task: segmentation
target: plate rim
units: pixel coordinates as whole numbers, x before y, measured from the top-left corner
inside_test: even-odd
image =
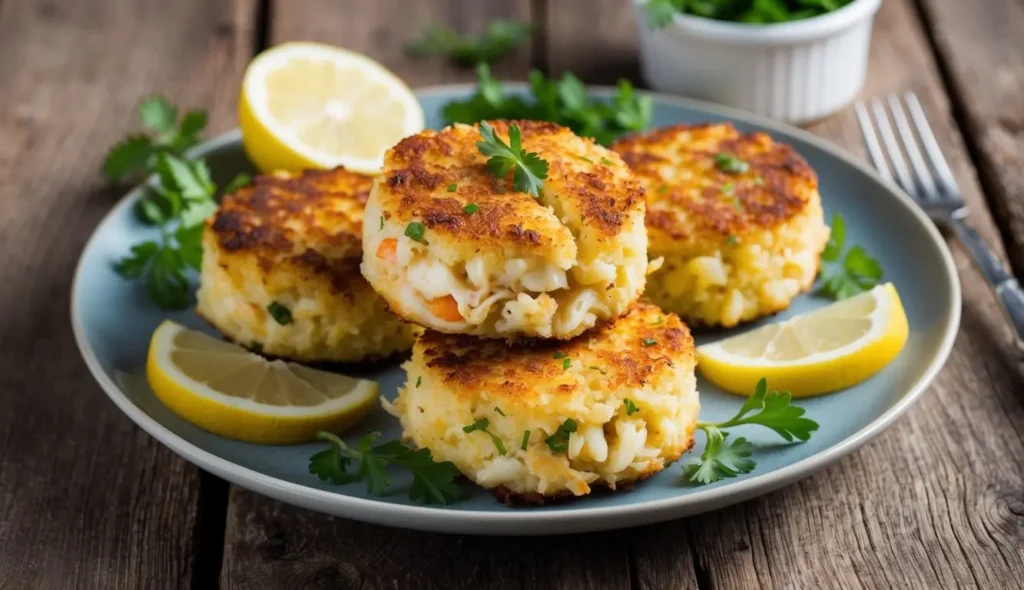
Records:
[[[806,477],[850,454],[887,429],[922,396],[950,356],[961,321],[962,294],[959,277],[951,254],[941,234],[924,212],[901,190],[835,144],[796,127],[744,111],[699,100],[642,90],[637,92],[653,100],[786,134],[809,144],[874,180],[922,226],[944,263],[942,269],[950,299],[946,324],[936,353],[913,384],[891,407],[860,429],[832,445],[794,463],[740,481],[679,496],[615,506],[585,507],[567,511],[516,510],[507,512],[461,511],[443,507],[399,504],[361,498],[283,480],[231,462],[201,448],[176,435],[137,406],[105,372],[85,333],[78,306],[85,254],[91,250],[100,233],[96,231],[130,204],[149,179],[128,190],[97,224],[82,249],[73,274],[70,302],[71,323],[76,345],[90,373],[114,404],[142,429],[184,459],[236,485],[289,504],[370,523],[425,531],[485,535],[551,535],[607,530],[658,522],[721,508],[769,492]],[[237,127],[208,140],[186,152],[191,157],[207,154],[242,140]],[[464,93],[477,87],[475,83],[431,85],[413,90],[418,99],[451,93]],[[588,94],[605,97],[617,91],[613,86],[587,85]],[[528,87],[522,82],[502,82],[507,90],[520,91]]]

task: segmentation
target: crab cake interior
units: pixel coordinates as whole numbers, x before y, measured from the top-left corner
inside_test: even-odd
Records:
[[[443,332],[495,337],[531,336],[569,338],[601,322],[621,316],[643,291],[647,264],[647,240],[643,219],[644,205],[642,189],[616,154],[553,123],[528,121],[511,122],[497,121],[492,124],[498,136],[507,143],[510,123],[521,127],[523,150],[538,153],[550,166],[539,198],[513,190],[511,178],[499,179],[491,175],[477,145],[482,139],[477,127],[457,124],[438,132],[428,130],[404,140],[388,152],[367,204],[362,273],[401,317]]]
[[[686,326],[676,317],[642,301],[621,318],[569,341],[542,341],[510,346],[498,341],[427,331],[415,343],[412,358],[404,365],[408,380],[391,410],[401,419],[405,437],[417,446],[429,448],[436,459],[452,461],[468,478],[506,498],[538,502],[546,498],[587,495],[594,486],[616,487],[655,474],[691,447],[699,406],[696,388],[694,343]]]
[[[664,127],[648,134],[619,140],[613,147],[630,166],[646,191],[650,258],[665,257],[661,270],[649,276],[645,295],[665,309],[680,314],[687,322],[728,327],[785,309],[794,297],[812,286],[830,230],[825,225],[816,174],[791,146],[777,143],[764,133],[741,134],[730,124]]]
[[[340,168],[328,171],[308,171],[295,176],[284,173],[258,177],[250,185],[224,197],[216,214],[206,222],[203,240],[203,258],[197,312],[230,339],[270,355],[305,361],[354,361],[387,356],[411,347],[414,328],[389,312],[385,303],[359,273],[363,209],[372,180]]]

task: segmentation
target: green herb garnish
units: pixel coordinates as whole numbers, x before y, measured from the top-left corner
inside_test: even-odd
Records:
[[[666,185],[662,185],[657,189],[658,193],[665,194],[668,190],[668,186]]]
[[[525,430],[522,439],[520,448],[525,451],[528,445],[531,432],[530,430]]]
[[[380,218],[379,231],[384,229],[384,217],[383,214]]]
[[[631,399],[625,397],[624,402],[626,409],[627,416],[631,415],[639,411],[639,409]]]
[[[465,433],[471,433],[475,431],[483,432],[489,436],[497,450],[499,455],[506,455],[506,450],[502,441],[494,434],[488,431],[489,421],[486,417],[477,420],[473,423],[462,428]]]
[[[490,23],[484,35],[460,35],[450,28],[436,25],[428,26],[418,39],[409,44],[406,48],[407,52],[414,56],[443,56],[457,65],[465,67],[483,63],[487,64],[497,62],[529,39],[533,28],[530,23],[510,20],[497,20]]]
[[[491,76],[490,70],[485,64],[477,67],[478,84],[476,93],[467,100],[450,102],[442,109],[446,123],[475,123],[479,121],[501,119],[551,121],[570,128],[578,135],[594,138],[599,144],[607,146],[624,133],[643,131],[650,123],[654,106],[650,97],[637,95],[631,83],[621,79],[615,96],[609,101],[590,97],[585,86],[577,77],[567,73],[559,80],[549,79],[537,70],[529,73],[530,98],[525,100],[519,96],[506,94],[502,84]]]
[[[422,243],[425,243],[424,237],[425,231],[425,226],[419,222],[410,222],[405,229],[404,235],[415,241]]]
[[[466,214],[471,215],[479,211],[480,207],[474,203],[469,203],[463,207],[463,210]]]
[[[685,480],[695,484],[706,484],[752,471],[757,464],[750,458],[754,446],[741,436],[726,445],[726,439],[730,434],[723,429],[754,424],[763,426],[772,430],[788,442],[808,440],[819,427],[818,423],[805,417],[803,408],[791,405],[791,394],[787,392],[767,392],[767,382],[763,377],[757,384],[753,393],[746,401],[735,416],[724,422],[713,423],[698,421],[697,428],[704,431],[706,438],[705,448],[699,460],[687,464],[683,469]]]
[[[415,386],[417,388],[421,386],[422,380],[421,376],[418,376],[416,381]]]
[[[738,239],[733,235],[729,235],[726,239],[726,245],[733,246],[731,245],[735,245],[738,243]]]
[[[308,471],[323,480],[339,485],[365,481],[368,493],[375,496],[385,495],[393,482],[386,468],[392,466],[405,468],[412,473],[413,480],[408,492],[410,500],[429,504],[447,505],[460,498],[463,492],[455,482],[459,473],[453,462],[434,462],[429,448],[414,450],[397,440],[374,445],[380,433],[372,432],[362,437],[355,448],[350,447],[337,436],[326,432],[319,432],[316,437],[331,444],[328,449],[318,452],[310,457]],[[357,462],[356,468],[351,469],[353,462]]]
[[[569,418],[564,421],[554,433],[545,439],[545,442],[553,453],[565,452],[568,448],[568,444],[571,434],[577,431],[577,424],[573,419]]]
[[[720,170],[729,174],[742,174],[749,170],[749,164],[733,155],[724,153],[719,153],[715,155],[715,164]]]
[[[489,124],[485,121],[480,123],[479,129],[483,140],[476,144],[482,155],[488,156],[487,168],[496,178],[503,179],[512,171],[513,177],[513,189],[537,197],[543,188],[543,180],[547,178],[548,163],[536,153],[527,151],[521,147],[521,131],[518,125],[513,124],[508,127],[509,143],[504,143]]]
[[[570,368],[571,364],[571,359],[566,357],[563,361],[562,366],[563,370],[567,370]]]
[[[505,414],[500,408],[500,407],[495,406],[494,411],[500,415],[504,417],[505,415]]]
[[[642,344],[644,347],[648,347],[653,346],[657,344],[657,340],[653,338],[646,338],[642,340]]]
[[[162,309],[180,309],[188,306],[188,269],[200,270],[202,255],[203,221],[216,211],[217,188],[211,178],[209,169],[202,159],[186,161],[168,153],[161,152],[153,156],[155,176],[148,188],[149,193],[138,202],[138,212],[143,221],[159,227],[159,239],[141,242],[131,246],[129,255],[118,261],[114,269],[124,277],[131,279],[141,278],[145,280],[151,299]],[[247,175],[238,175],[228,186],[236,186],[250,181]]]
[[[143,101],[138,108],[138,116],[148,133],[130,135],[112,148],[105,157],[102,166],[102,172],[110,182],[120,182],[141,173],[149,173],[154,171],[157,163],[156,158],[161,154],[180,156],[188,149],[197,144],[207,123],[207,116],[205,112],[196,110],[189,111],[179,120],[177,109],[162,96],[153,96]]]
[[[603,156],[600,160],[601,164],[606,165],[604,166],[609,166],[613,164],[612,161],[604,157]]]
[[[562,359],[567,357],[566,353],[562,351],[557,351],[553,354],[552,358],[556,359]]]
[[[281,325],[287,325],[292,323],[292,315],[289,308],[275,301],[267,305],[267,310],[276,322]]]
[[[447,192],[456,192],[458,189],[458,185],[453,183],[453,184],[448,185],[447,190]]]
[[[766,24],[779,23],[816,17],[838,9],[848,4],[854,0],[648,0],[644,6],[649,28],[656,29],[670,24],[678,12],[716,20],[740,22],[752,24]]]
[[[845,238],[845,222],[842,216],[837,213],[832,217],[830,237],[821,256],[823,262],[822,277],[822,284],[818,292],[837,300],[845,299],[871,289],[881,281],[884,273],[879,261],[871,256],[859,245],[851,247],[843,257]]]

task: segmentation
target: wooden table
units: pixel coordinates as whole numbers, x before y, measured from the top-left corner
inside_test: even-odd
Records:
[[[890,588],[1007,587],[1024,581],[1024,368],[989,290],[957,244],[952,247],[963,281],[964,320],[952,357],[927,395],[895,426],[863,449],[814,477],[753,501],[697,517],[624,531],[569,537],[514,539],[460,537],[397,530],[329,517],[275,502],[219,480],[182,460],[136,427],[109,402],[87,372],[72,339],[68,315],[71,272],[84,241],[122,192],[106,188],[98,172],[103,151],[135,126],[133,108],[148,93],[166,92],[176,104],[209,108],[214,132],[233,127],[240,73],[256,51],[292,39],[315,39],[355,49],[382,61],[414,86],[472,79],[473,75],[435,60],[412,62],[401,47],[429,21],[449,22],[461,30],[479,30],[494,17],[532,19],[539,31],[530,47],[497,66],[499,76],[522,80],[530,66],[555,74],[571,69],[590,83],[637,77],[634,24],[628,0],[113,0],[0,0],[0,412],[0,588],[300,587],[305,588]],[[916,90],[934,124],[981,232],[992,244],[1003,244],[1017,276],[1024,276],[1024,7],[1018,0],[886,0],[876,22],[866,95]],[[854,114],[848,110],[809,129],[862,155]]]

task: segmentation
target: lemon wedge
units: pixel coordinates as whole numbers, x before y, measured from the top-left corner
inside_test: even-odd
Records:
[[[762,377],[766,378],[771,389],[791,392],[796,397],[811,396],[840,390],[867,379],[892,361],[902,349],[908,337],[908,322],[898,294],[892,284],[888,283],[876,287],[869,291],[809,313],[778,323],[765,326],[740,335],[697,347],[698,366],[705,378],[727,391],[748,396]]]
[[[400,79],[378,63],[360,54],[323,44],[297,42],[283,44],[264,51],[252,60],[246,69],[240,94],[239,116],[244,148],[251,161],[264,172],[313,168],[325,169],[340,165],[356,172],[372,174],[381,168],[385,151],[405,137],[421,131],[424,125],[423,111],[413,93]]]
[[[236,345],[221,341],[170,321],[164,321],[155,331],[151,339],[146,368],[147,380],[157,397],[178,415],[199,427],[219,435],[252,443],[282,444],[312,441],[319,430],[338,433],[360,421],[376,404],[379,384],[372,381],[353,378],[278,360],[269,361]]]

